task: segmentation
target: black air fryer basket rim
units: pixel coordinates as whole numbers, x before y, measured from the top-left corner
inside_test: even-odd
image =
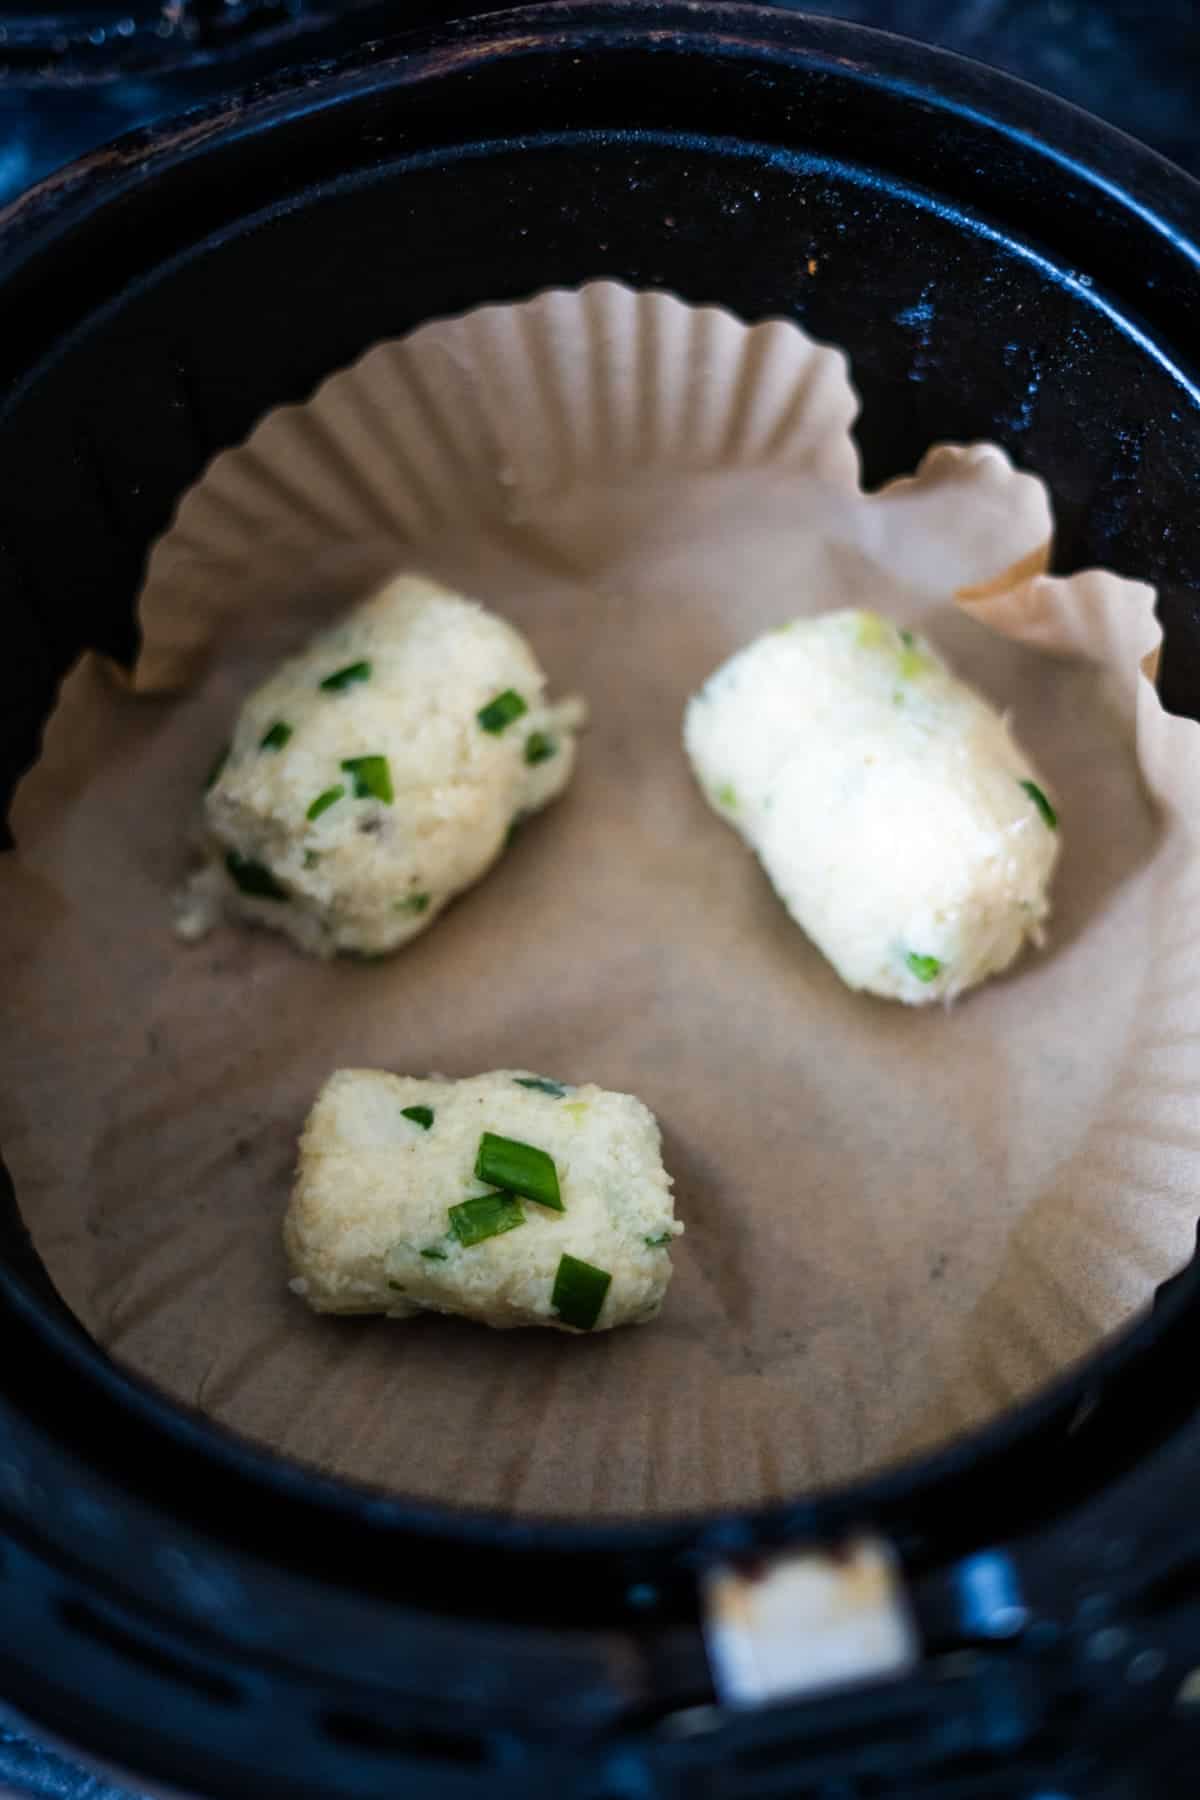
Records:
[[[26,1273],[0,1267],[0,1337],[9,1340],[5,1398],[38,1439],[45,1396],[76,1421],[69,1452],[110,1481],[210,1533],[273,1556],[279,1506],[302,1509],[321,1540],[320,1567],[330,1578],[379,1582],[379,1534],[420,1547],[498,1549],[548,1561],[594,1557],[625,1568],[628,1559],[665,1556],[681,1572],[719,1555],[809,1538],[829,1538],[865,1522],[879,1525],[917,1563],[1018,1528],[1133,1462],[1192,1409],[1192,1393],[1180,1374],[1194,1358],[1200,1330],[1200,1268],[1193,1262],[1156,1309],[1083,1364],[1005,1415],[926,1458],[836,1489],[742,1512],[637,1522],[515,1519],[379,1495],[287,1462],[180,1406],[103,1356]],[[82,224],[220,144],[284,132],[321,109],[348,108],[362,95],[452,81],[505,59],[600,55],[615,45],[660,57],[737,58],[792,79],[829,77],[898,95],[912,106],[980,124],[1128,216],[1192,272],[1200,261],[1200,188],[1161,158],[1063,102],[959,57],[845,23],[805,20],[749,5],[707,7],[605,0],[593,5],[555,4],[484,16],[387,50],[372,45],[333,69],[298,72],[235,102],[131,137],[42,184],[0,220],[8,266],[26,282]]]

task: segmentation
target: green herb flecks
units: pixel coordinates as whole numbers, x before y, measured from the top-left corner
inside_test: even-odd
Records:
[[[287,743],[293,734],[293,727],[285,721],[279,720],[274,722],[261,738],[259,748],[263,750],[280,751]]]
[[[655,1235],[649,1235],[644,1238],[644,1242],[648,1247],[655,1248],[666,1247],[673,1239],[674,1234],[668,1230]]]
[[[304,851],[303,860],[303,866],[306,870],[310,870],[316,867],[320,861],[320,853],[314,850],[309,849]]]
[[[714,798],[719,806],[728,810],[736,810],[738,803],[737,791],[731,783],[724,783],[714,791]]]
[[[528,711],[527,703],[516,690],[509,689],[500,694],[477,712],[477,720],[482,729],[492,735],[500,735],[512,723]]]
[[[433,1261],[448,1261],[448,1255],[446,1251],[437,1245],[432,1245],[421,1249],[420,1254],[422,1258]]]
[[[532,766],[537,766],[553,758],[557,752],[557,742],[545,733],[534,731],[526,740],[524,754],[525,764]]]
[[[402,1116],[412,1121],[426,1131],[430,1129],[434,1121],[435,1114],[432,1108],[421,1105],[402,1108]]]
[[[1047,827],[1052,830],[1057,830],[1059,821],[1056,810],[1042,789],[1033,780],[1023,779],[1018,783],[1033,802]]]
[[[309,821],[315,821],[326,811],[344,797],[346,791],[344,785],[338,784],[325,790],[315,798],[308,808],[306,816]]]
[[[902,680],[910,680],[925,672],[930,666],[928,656],[911,631],[900,630],[898,634],[902,647],[899,666],[899,673]]]
[[[906,967],[921,983],[931,983],[942,972],[942,963],[938,958],[909,951],[905,958]]]
[[[552,1305],[563,1323],[581,1331],[590,1331],[596,1324],[612,1279],[612,1274],[565,1253],[560,1259],[551,1297]]]
[[[449,1208],[450,1226],[455,1236],[465,1249],[525,1224],[525,1216],[520,1201],[509,1193],[490,1193],[475,1197]]]
[[[480,1180],[509,1193],[520,1195],[555,1211],[564,1211],[555,1164],[550,1156],[540,1148],[485,1131],[481,1139],[474,1173]]]
[[[540,1092],[556,1098],[561,1098],[565,1097],[567,1090],[562,1084],[547,1078],[537,1077],[514,1077],[515,1084],[527,1089]]]
[[[327,692],[340,692],[355,684],[367,681],[372,673],[372,664],[365,659],[346,666],[325,677],[319,684],[321,690]]]
[[[340,767],[352,776],[354,797],[360,799],[373,798],[389,805],[393,803],[394,795],[388,761],[384,755],[370,755],[343,760]]]
[[[393,902],[393,911],[410,914],[418,916],[424,913],[428,908],[431,896],[425,892],[411,894]]]
[[[231,747],[227,745],[219,752],[210,768],[204,784],[204,791],[209,791],[216,783],[220,777],[228,761]]]
[[[234,850],[226,854],[225,865],[229,875],[241,892],[251,897],[276,901],[287,901],[289,896],[285,888],[281,886],[269,868],[255,860],[243,858]]]
[[[858,647],[865,648],[876,648],[887,641],[888,633],[885,620],[876,613],[868,611],[860,611],[857,616],[857,623],[855,636]]]

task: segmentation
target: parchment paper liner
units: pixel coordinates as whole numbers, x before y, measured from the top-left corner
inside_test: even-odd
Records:
[[[842,357],[785,322],[746,328],[724,313],[605,283],[434,324],[371,353],[215,461],[153,553],[141,605],[146,641],[133,692],[94,662],[74,672],[13,814],[19,849],[0,870],[5,1011],[0,1056],[0,1135],[28,1223],[62,1293],[103,1344],[179,1398],[295,1457],[422,1496],[546,1513],[649,1513],[759,1501],[848,1475],[994,1413],[1127,1321],[1191,1251],[1200,1066],[1200,893],[1189,827],[1200,783],[1196,727],[1163,714],[1146,671],[1159,643],[1149,589],[1104,573],[1045,578],[1051,517],[1045,489],[991,446],[936,447],[913,478],[864,496],[849,428],[858,407]],[[498,606],[527,631],[557,686],[587,692],[595,719],[572,790],[430,934],[386,965],[322,967],[267,935],[224,932],[191,950],[170,937],[169,909],[202,776],[244,690],[373,579],[403,564],[429,567]],[[759,869],[695,793],[678,744],[683,699],[738,642],[800,611],[872,603],[929,629],[963,673],[1008,708],[1061,805],[1065,843],[1050,948],[951,1010],[912,1011],[846,992],[785,916]],[[286,1292],[277,1236],[300,1122],[320,1079],[338,1063],[463,1073],[512,1062],[639,1092],[660,1116],[687,1233],[661,1321],[586,1343],[458,1325],[316,1320]]]

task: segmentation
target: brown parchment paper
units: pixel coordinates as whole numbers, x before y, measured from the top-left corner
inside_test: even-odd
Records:
[[[1150,590],[1103,573],[1045,578],[1051,515],[1044,487],[989,446],[935,448],[913,478],[865,496],[849,431],[857,406],[843,358],[783,322],[747,329],[725,314],[606,284],[435,324],[369,355],[214,463],[152,556],[142,603],[146,647],[133,686],[93,660],[73,672],[13,815],[19,849],[0,865],[0,1138],[39,1251],[72,1309],[113,1355],[229,1427],[329,1470],[424,1497],[541,1513],[644,1514],[762,1500],[849,1475],[985,1418],[1081,1355],[1137,1311],[1191,1250],[1200,1136],[1200,890],[1188,821],[1200,789],[1197,728],[1162,714],[1143,666],[1158,646]],[[225,929],[194,948],[173,939],[170,908],[205,772],[246,689],[371,581],[405,565],[426,567],[495,605],[527,632],[559,690],[583,690],[593,713],[574,786],[427,935],[385,964],[311,962],[272,936]],[[752,858],[699,798],[679,747],[685,697],[738,643],[798,612],[869,603],[928,628],[961,673],[1006,708],[1057,796],[1065,836],[1049,947],[951,1009],[911,1010],[846,991],[790,921]],[[661,1320],[585,1342],[430,1319],[409,1323],[316,1319],[287,1292],[278,1235],[301,1121],[321,1080],[339,1064],[465,1074],[511,1063],[637,1092],[659,1115],[686,1232]]]

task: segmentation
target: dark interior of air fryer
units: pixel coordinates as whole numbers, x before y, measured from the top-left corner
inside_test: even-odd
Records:
[[[1046,482],[1054,503],[1056,572],[1098,565],[1156,585],[1166,638],[1158,685],[1170,712],[1200,718],[1200,625],[1191,596],[1200,556],[1193,478],[1200,456],[1200,401],[1192,384],[1196,202],[1167,167],[1039,95],[962,64],[921,62],[901,42],[714,7],[709,22],[605,7],[565,9],[553,23],[507,22],[291,84],[195,126],[140,140],[10,222],[0,424],[0,553],[6,621],[0,783],[7,798],[36,755],[62,679],[86,650],[128,666],[137,652],[136,602],[150,548],[213,456],[376,344],[477,306],[610,279],[757,320],[786,317],[847,352],[863,408],[854,429],[868,490],[914,469],[931,443],[994,441]],[[836,1791],[776,1784],[811,1758],[834,1781],[845,1746],[886,1745],[892,1774],[1051,1742],[1059,1663],[1080,1592],[1104,1593],[1088,1623],[1126,1632],[1121,1668],[1147,1647],[1120,1611],[1165,1443],[1191,1408],[1196,1279],[1190,1269],[1118,1340],[1023,1406],[921,1462],[750,1510],[571,1519],[489,1516],[407,1498],[403,1469],[383,1492],[357,1489],[216,1428],[97,1351],[58,1299],[27,1236],[19,1182],[0,1215],[0,1527],[1,1688],[31,1719],[110,1758],[206,1792],[330,1793],[393,1792],[398,1774],[436,1771],[437,1791],[616,1796],[691,1791],[709,1730],[733,1731],[741,1794]],[[910,1677],[903,1717],[848,1697],[823,1704],[820,1741],[783,1712],[768,1730],[719,1715],[699,1629],[711,1570],[764,1568],[779,1551],[865,1532],[891,1545],[926,1654],[954,1650],[960,1663]],[[1140,1494],[1121,1489],[1119,1531],[1098,1498],[1139,1464]],[[1090,1578],[1087,1548],[1121,1541],[1126,1560]],[[649,1762],[622,1764],[616,1746],[655,1730]],[[1002,1546],[999,1600],[976,1553]],[[582,1418],[576,1456],[594,1453]]]

